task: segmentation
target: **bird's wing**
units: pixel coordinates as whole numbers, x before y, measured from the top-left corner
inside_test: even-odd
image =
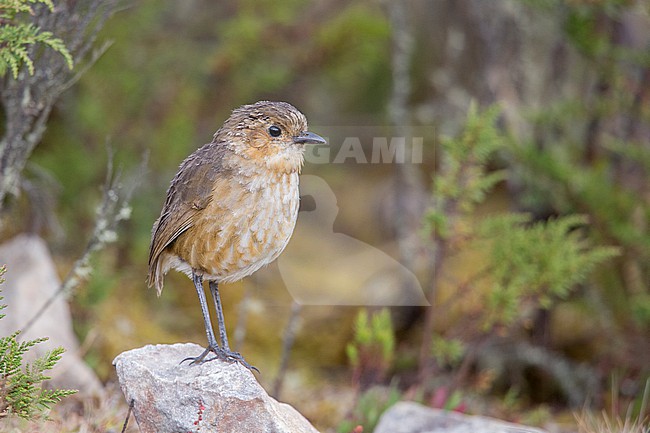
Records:
[[[153,226],[149,255],[149,282],[153,282],[153,273],[157,271],[157,262],[162,252],[184,232],[192,226],[198,213],[209,204],[212,198],[212,188],[219,174],[222,170],[222,147],[212,143],[199,149],[183,161],[167,192],[167,197],[160,216]]]

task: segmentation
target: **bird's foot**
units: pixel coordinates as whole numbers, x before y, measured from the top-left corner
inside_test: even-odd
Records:
[[[181,363],[191,360],[190,365],[197,365],[217,359],[232,363],[233,362],[237,362],[252,371],[259,373],[258,369],[247,362],[240,353],[225,349],[217,345],[209,345],[198,357],[189,357],[182,360]],[[209,353],[213,353],[215,356],[208,358],[207,357]]]
[[[188,357],[184,359],[179,363],[182,364],[187,361],[190,361],[190,365],[198,365],[203,363],[207,361],[206,356],[211,352],[217,353],[215,352],[221,350],[220,346],[215,346],[211,348],[211,346],[208,346],[201,354],[195,357]]]
[[[254,366],[248,363],[240,353],[232,351],[228,349],[219,348],[220,353],[215,353],[215,356],[207,361],[210,361],[214,359],[220,359],[229,362],[237,362],[239,363],[248,369],[255,372],[260,373],[260,371]]]

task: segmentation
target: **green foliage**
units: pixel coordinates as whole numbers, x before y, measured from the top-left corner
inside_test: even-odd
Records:
[[[351,106],[371,112],[383,107],[389,94],[391,84],[389,58],[385,53],[390,52],[390,41],[391,33],[390,24],[384,13],[371,2],[356,2],[350,4],[331,19],[324,23],[315,36],[316,44],[315,50],[322,53],[321,65],[324,84],[331,91],[341,95]]]
[[[495,121],[499,112],[496,106],[479,113],[475,104],[472,104],[469,109],[465,128],[457,139],[445,138],[441,142],[442,167],[439,175],[434,177],[433,186],[434,198],[437,205],[427,213],[428,230],[432,231],[438,237],[443,239],[453,235],[453,231],[451,226],[454,215],[458,212],[466,214],[470,213],[476,205],[484,200],[486,194],[496,184],[505,178],[505,171],[486,173],[485,167],[493,153],[504,146],[504,141],[494,126]]]
[[[337,430],[340,433],[348,433],[353,432],[356,426],[361,425],[364,432],[372,432],[375,428],[382,414],[389,408],[401,399],[401,394],[395,385],[391,385],[387,389],[380,387],[371,388],[366,391],[360,396],[352,413],[348,419],[341,422]]]
[[[557,152],[555,147],[544,152],[531,146],[513,149],[513,153],[528,168],[523,178],[529,188],[527,202],[533,205],[544,197],[562,212],[571,212],[579,208],[588,211],[590,218],[596,222],[596,228],[622,245],[631,247],[645,255],[650,256],[650,237],[644,236],[634,215],[641,212],[641,218],[650,219],[650,209],[644,202],[639,200],[637,193],[611,181],[611,175],[606,166],[582,166],[576,171],[577,158],[563,150],[559,142]],[[643,161],[641,154],[647,159],[650,152],[637,148],[633,154],[639,154],[639,161]],[[626,150],[627,154],[634,151]],[[612,147],[613,152],[617,149]]]
[[[588,216],[590,223],[590,237],[596,241],[616,244],[620,249],[620,257],[600,284],[598,296],[618,320],[636,319],[640,324],[647,323],[647,305],[642,294],[648,293],[650,277],[650,237],[647,223],[650,219],[650,203],[646,194],[650,171],[650,153],[645,134],[649,120],[646,100],[647,79],[644,75],[650,65],[650,54],[646,47],[631,45],[618,36],[616,29],[626,15],[644,3],[621,0],[578,1],[556,0],[529,0],[531,4],[550,12],[560,6],[567,46],[578,54],[572,69],[567,75],[577,72],[582,79],[594,83],[567,97],[563,92],[529,116],[530,126],[526,131],[535,131],[534,137],[523,137],[510,148],[521,189],[518,199],[521,206],[539,213],[564,215],[578,213]]]
[[[597,31],[597,13],[598,9],[594,8],[586,8],[574,8],[568,15],[565,25],[565,31],[576,47],[584,54],[591,57],[601,54],[607,49],[607,40],[603,35],[599,35]]]
[[[490,277],[494,282],[494,287],[488,298],[484,325],[487,330],[496,325],[509,326],[515,322],[521,312],[526,311],[525,304],[532,304],[538,307],[549,308],[554,298],[566,298],[575,285],[584,282],[597,265],[619,254],[618,249],[609,247],[593,247],[577,227],[586,224],[587,220],[584,216],[573,215],[530,224],[528,216],[520,214],[507,214],[488,218],[480,224],[478,242],[486,242],[489,260]]]
[[[230,85],[243,100],[248,101],[255,95],[277,91],[294,79],[298,71],[295,68],[298,58],[304,54],[304,39],[290,39],[290,35],[294,34],[297,18],[306,5],[305,0],[293,0],[280,3],[266,0],[262,1],[245,0],[240,3],[237,14],[221,23],[218,30],[222,42],[219,46],[213,61],[217,70],[223,74],[227,74]]]
[[[458,366],[464,355],[466,350],[466,345],[462,340],[453,338],[446,338],[440,335],[436,334],[433,337],[432,348],[432,354],[439,365],[448,365],[454,367]]]
[[[632,306],[632,310],[635,318],[640,325],[645,326],[650,325],[650,294],[643,293],[639,293],[631,297],[630,302]]]
[[[30,46],[37,44],[43,44],[62,55],[70,69],[74,66],[71,54],[65,46],[63,41],[48,31],[42,31],[32,24],[25,22],[23,16],[26,14],[33,15],[34,13],[31,5],[39,3],[45,5],[53,12],[54,6],[51,0],[0,0],[0,20],[3,24],[0,28],[0,76],[4,76],[10,69],[13,77],[17,78],[21,65],[26,65],[31,76],[35,73],[34,64],[29,55]]]
[[[360,363],[359,355],[360,351],[370,351],[375,352],[388,362],[392,361],[395,344],[390,313],[388,309],[383,309],[379,312],[369,316],[367,309],[361,309],[356,317],[354,343],[347,344],[347,352],[352,365],[356,366]]]
[[[48,352],[43,357],[37,358],[32,364],[25,364],[23,360],[24,355],[34,346],[47,340],[47,338],[42,338],[20,342],[16,339],[20,333],[18,331],[10,335],[0,338],[0,419],[9,415],[13,415],[28,419],[33,419],[58,402],[64,397],[75,393],[75,390],[42,389],[42,382],[50,378],[43,373],[52,369],[61,358],[64,349],[60,347]],[[6,272],[3,266],[0,270],[0,283],[4,282],[1,276]],[[0,310],[6,308],[6,305],[0,305]],[[0,318],[5,316],[0,314]]]
[[[484,267],[471,277],[469,290],[473,297],[480,299],[481,310],[477,325],[481,332],[488,332],[497,327],[509,328],[519,323],[537,308],[549,308],[554,300],[567,297],[573,288],[586,281],[596,266],[619,254],[616,248],[592,246],[586,234],[576,228],[587,223],[586,216],[573,215],[532,223],[528,215],[521,213],[502,214],[485,218],[479,224],[474,221],[473,211],[497,182],[505,177],[503,172],[488,173],[487,164],[497,151],[505,149],[507,142],[498,132],[494,125],[498,111],[493,107],[480,113],[472,106],[464,129],[459,138],[444,140],[441,150],[444,165],[434,179],[434,193],[435,207],[427,216],[430,229],[439,245],[444,242],[447,254],[455,254],[467,248],[486,252]],[[452,341],[436,339],[437,349],[444,359],[448,347],[453,347]],[[489,290],[476,289],[480,283],[487,283]],[[563,168],[567,172],[571,171],[568,166]]]
[[[353,367],[355,380],[364,384],[380,381],[391,366],[395,353],[395,339],[392,322],[389,310],[385,308],[369,316],[367,309],[361,309],[356,318],[354,340],[346,346],[346,350],[350,363]]]
[[[355,320],[355,332],[353,341],[347,345],[346,350],[350,363],[353,368],[353,381],[364,390],[358,398],[354,408],[348,419],[340,424],[338,431],[342,433],[350,433],[357,425],[361,425],[365,431],[372,431],[377,423],[382,413],[400,399],[400,393],[392,383],[387,392],[384,388],[369,387],[372,383],[377,383],[384,378],[393,361],[395,354],[395,337],[389,309],[385,308],[370,315],[367,309],[363,308],[359,311]]]
[[[235,14],[219,24],[218,31],[220,43],[212,61],[215,70],[229,85],[238,100],[249,101],[256,96],[284,92],[291,82],[301,81],[318,83],[348,100],[351,105],[363,104],[365,109],[376,110],[381,106],[387,96],[390,85],[388,59],[390,32],[388,20],[374,1],[359,1],[320,17],[322,22],[302,18],[311,12],[309,3],[304,0],[293,0],[284,2],[244,0],[240,2]]]
[[[452,393],[449,397],[445,402],[443,409],[449,411],[453,410],[461,406],[463,398],[462,393],[458,390],[456,390],[452,392]]]

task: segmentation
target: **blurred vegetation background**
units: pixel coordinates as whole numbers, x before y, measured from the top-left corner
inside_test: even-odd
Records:
[[[110,360],[122,351],[149,343],[205,342],[196,295],[185,275],[170,274],[161,299],[144,285],[151,226],[160,210],[167,186],[184,157],[209,140],[234,107],[262,99],[290,101],[308,116],[311,130],[330,138],[332,159],[345,141],[341,131],[375,131],[385,125],[388,136],[406,136],[416,131],[435,131],[424,139],[423,162],[418,164],[361,164],[351,158],[339,164],[307,164],[303,173],[322,176],[334,191],[339,210],[333,229],[381,249],[414,271],[433,307],[393,307],[391,317],[346,306],[294,308],[275,265],[222,291],[230,330],[237,328],[247,359],[264,373],[258,377],[322,428],[349,432],[356,424],[373,425],[376,409],[398,398],[416,398],[429,404],[544,425],[585,404],[624,413],[629,404],[639,414],[650,367],[650,5],[645,0],[409,0],[404,2],[317,0],[226,0],[139,0],[112,16],[98,36],[112,45],[59,100],[51,114],[46,131],[23,175],[39,192],[36,206],[26,193],[10,199],[4,209],[2,238],[29,230],[47,238],[63,276],[83,250],[93,226],[110,147],[127,183],[134,184],[131,219],[121,222],[117,240],[93,259],[94,276],[69,299],[86,360],[105,382],[115,379]],[[288,322],[295,340],[280,381],[276,381]],[[320,242],[304,236],[291,242],[317,250]],[[310,269],[312,279],[328,279],[321,269]],[[361,137],[366,156],[373,137]],[[144,154],[149,155],[146,172],[139,167]],[[391,392],[376,392],[378,384]]]

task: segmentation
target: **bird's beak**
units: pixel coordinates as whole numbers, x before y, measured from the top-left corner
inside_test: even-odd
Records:
[[[326,140],[320,136],[314,133],[310,132],[303,132],[301,135],[293,137],[293,142],[297,144],[327,144]]]

